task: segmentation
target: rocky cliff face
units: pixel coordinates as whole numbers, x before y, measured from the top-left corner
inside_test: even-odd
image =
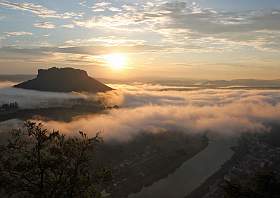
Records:
[[[54,67],[46,70],[42,69],[38,70],[38,74],[36,78],[19,84],[14,86],[18,88],[37,90],[41,91],[64,92],[70,92],[74,91],[79,92],[89,92],[93,93],[109,91],[113,89],[104,84],[88,76],[87,71],[71,68],[58,68]]]

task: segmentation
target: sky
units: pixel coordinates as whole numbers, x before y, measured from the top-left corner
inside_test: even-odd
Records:
[[[9,0],[0,0],[0,74],[35,74],[39,68],[60,67],[72,67],[87,70],[89,74],[95,77],[117,79],[139,79],[143,78],[160,79],[168,78],[177,79],[234,79],[245,78],[268,79],[280,79],[280,0],[183,0],[179,1],[163,0],[110,0],[106,1],[72,0],[53,0],[45,1],[25,0],[21,1]],[[112,61],[122,62],[122,67],[117,67]]]

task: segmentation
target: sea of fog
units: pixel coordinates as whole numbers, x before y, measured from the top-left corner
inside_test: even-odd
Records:
[[[16,102],[18,103],[21,109],[36,109],[40,108],[59,107],[65,107],[73,105],[77,99],[84,99],[89,97],[89,95],[87,95],[79,93],[65,93],[45,92],[13,88],[13,85],[17,84],[16,82],[4,81],[0,82],[0,105],[7,103]]]
[[[64,133],[71,134],[81,130],[91,135],[101,132],[102,136],[106,140],[128,141],[142,131],[153,133],[159,133],[165,131],[181,131],[185,133],[204,133],[205,131],[229,136],[236,135],[245,132],[265,132],[271,130],[266,123],[280,122],[280,94],[279,90],[237,89],[200,89],[196,87],[172,86],[165,86],[158,84],[132,83],[128,84],[108,84],[117,90],[106,93],[95,95],[72,93],[60,93],[42,92],[11,88],[13,82],[0,82],[0,104],[17,101],[21,108],[30,108],[62,106],[69,104],[75,99],[81,98],[90,100],[96,98],[109,105],[117,105],[121,108],[108,110],[104,113],[76,117],[70,122],[64,122],[52,120],[48,121],[41,121],[48,129],[58,129]],[[12,120],[1,124],[1,126],[14,123],[19,121]]]

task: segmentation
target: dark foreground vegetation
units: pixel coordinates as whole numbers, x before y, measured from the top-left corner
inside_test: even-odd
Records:
[[[10,138],[7,144],[0,146],[0,197],[7,197],[62,198],[74,198],[101,197],[101,192],[106,182],[110,180],[111,176],[110,171],[102,167],[94,166],[94,153],[95,149],[102,140],[98,135],[92,138],[88,138],[86,134],[80,131],[78,137],[71,137],[67,138],[57,131],[50,132],[42,127],[42,125],[31,122],[26,122],[24,129],[13,130]]]
[[[66,137],[57,131],[51,132],[47,130],[43,129],[42,125],[30,122],[26,122],[24,128],[12,131],[12,133],[2,134],[1,138],[6,140],[9,135],[9,141],[2,141],[6,144],[0,147],[0,197],[30,197],[39,198],[89,197],[94,198],[102,196],[114,198],[121,198],[126,197],[130,194],[140,191],[144,186],[148,186],[176,170],[181,164],[205,148],[209,144],[207,139],[204,135],[184,134],[186,133],[172,131],[154,134],[143,132],[128,142],[110,141],[103,142],[98,135],[93,138],[89,138],[82,132],[75,137]]]

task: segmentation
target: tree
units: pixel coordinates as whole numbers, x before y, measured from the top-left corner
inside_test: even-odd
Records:
[[[6,145],[2,145],[0,149],[0,197],[18,197],[51,198],[61,198],[65,197],[70,198],[78,197],[84,198],[90,197],[92,198],[101,196],[100,193],[106,181],[110,179],[110,171],[102,167],[98,167],[94,162],[94,154],[95,148],[102,140],[98,134],[92,138],[88,138],[86,134],[80,131],[78,137],[66,137],[57,131],[50,132],[41,125],[30,121],[25,123],[25,128],[12,131],[10,140]]]

